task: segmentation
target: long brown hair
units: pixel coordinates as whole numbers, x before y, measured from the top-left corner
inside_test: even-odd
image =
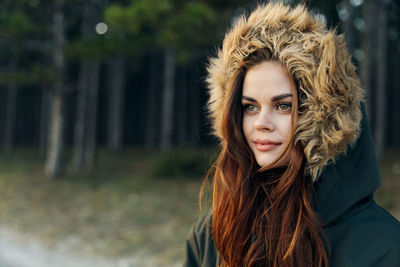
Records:
[[[288,266],[328,266],[328,258],[323,230],[312,208],[312,180],[304,174],[305,157],[301,145],[294,142],[298,110],[297,91],[293,105],[291,127],[291,136],[282,155],[273,163],[269,166],[262,168],[258,166],[252,153],[246,142],[242,129],[242,120],[243,112],[241,104],[242,87],[244,76],[249,68],[264,61],[278,61],[267,48],[255,52],[248,56],[240,68],[232,85],[232,92],[227,100],[227,106],[222,117],[222,134],[224,138],[221,144],[221,150],[212,171],[214,172],[212,215],[212,230],[214,243],[222,257],[221,265],[233,267],[240,266]],[[285,167],[275,167],[281,160],[287,163]]]

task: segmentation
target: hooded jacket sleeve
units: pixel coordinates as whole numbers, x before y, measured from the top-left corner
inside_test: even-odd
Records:
[[[219,260],[219,256],[216,248],[212,239],[211,226],[211,220],[212,216],[210,211],[203,217],[198,220],[192,227],[188,237],[186,241],[185,248],[185,257],[183,265],[185,267],[209,267],[218,266]]]

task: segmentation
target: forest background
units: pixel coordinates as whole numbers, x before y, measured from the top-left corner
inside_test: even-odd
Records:
[[[122,259],[134,266],[140,262],[149,266],[163,266],[180,264],[182,257],[184,240],[191,224],[199,214],[196,199],[203,178],[210,166],[216,150],[216,141],[211,135],[205,107],[207,96],[205,81],[207,57],[215,55],[225,33],[239,15],[249,13],[257,4],[267,1],[179,0],[0,0],[0,186],[0,227],[22,234],[25,239],[39,240],[46,248],[56,245],[62,250],[97,257],[101,255],[105,261],[118,262]],[[368,0],[296,1],[284,1],[292,4],[304,2],[330,27],[337,27],[338,32],[346,35],[347,45],[365,89],[368,114],[382,170],[383,188],[377,193],[380,203],[400,218],[400,106],[400,6],[397,0]]]

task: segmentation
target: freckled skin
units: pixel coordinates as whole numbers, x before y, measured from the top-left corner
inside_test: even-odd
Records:
[[[282,152],[290,135],[291,121],[291,107],[294,99],[292,95],[295,89],[293,80],[284,66],[276,62],[264,62],[251,67],[247,72],[243,84],[242,94],[243,116],[243,121],[242,126],[244,135],[249,146],[254,155],[257,162],[261,167],[268,165],[274,162]]]

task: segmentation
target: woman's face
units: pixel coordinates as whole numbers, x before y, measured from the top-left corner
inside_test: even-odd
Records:
[[[286,68],[278,62],[263,62],[248,69],[244,79],[242,92],[243,120],[242,125],[245,138],[259,166],[263,167],[275,161],[282,152],[290,135],[291,121],[291,114],[292,104],[294,100],[293,93],[295,89],[293,81]]]

